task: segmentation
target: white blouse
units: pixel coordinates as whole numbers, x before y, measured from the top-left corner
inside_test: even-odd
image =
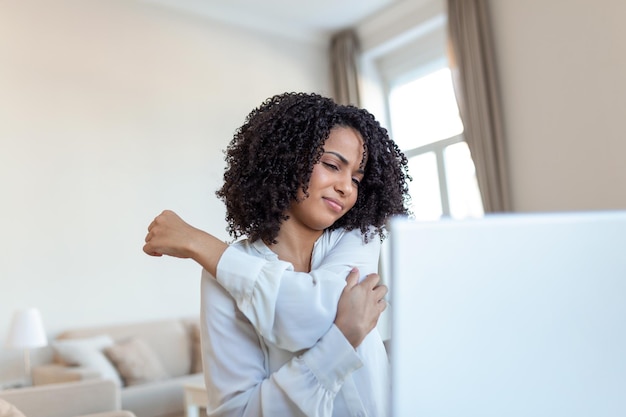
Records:
[[[324,233],[313,247],[312,273],[295,272],[290,263],[279,260],[276,254],[260,241],[252,243],[246,240],[231,245],[222,256],[217,269],[217,281],[205,270],[202,277],[202,346],[209,405],[208,416],[367,416],[374,417],[387,415],[389,390],[388,359],[378,331],[372,331],[355,351],[334,323],[338,300],[345,285],[345,279],[353,266],[358,267],[362,277],[377,271],[381,243],[377,237],[365,245],[359,230],[348,232],[337,230]]]

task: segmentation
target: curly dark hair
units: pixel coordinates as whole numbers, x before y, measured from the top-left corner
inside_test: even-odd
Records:
[[[306,197],[313,166],[319,161],[323,151],[322,147],[334,127],[349,127],[355,129],[362,136],[367,157],[364,177],[359,187],[358,196],[354,207],[332,225],[330,229],[343,228],[347,230],[360,229],[366,241],[378,234],[382,240],[385,236],[385,223],[391,215],[408,215],[408,174],[407,159],[372,115],[364,109],[336,104],[333,100],[316,94],[294,93],[284,93],[268,99],[250,113],[243,124],[236,132],[225,152],[227,165],[224,175],[224,184],[215,194],[226,203],[228,231],[234,239],[244,235],[253,241],[260,239],[268,243],[275,243],[282,222],[287,219],[286,212],[292,202],[296,200],[300,188]]]

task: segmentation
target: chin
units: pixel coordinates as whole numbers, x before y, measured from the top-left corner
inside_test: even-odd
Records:
[[[316,216],[310,216],[303,222],[306,226],[312,230],[320,231],[324,231],[334,225],[342,216],[330,215],[327,213],[320,213],[318,212]]]
[[[309,226],[311,229],[319,231],[324,231],[332,226],[335,222],[335,221],[331,222],[320,222]]]
[[[330,228],[335,225],[335,223],[339,220],[335,220],[335,221],[328,223],[325,224],[323,228],[323,230],[326,230]]]

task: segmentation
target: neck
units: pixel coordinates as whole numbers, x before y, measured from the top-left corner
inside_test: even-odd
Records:
[[[276,253],[280,259],[292,263],[296,272],[310,272],[310,267],[313,247],[318,238],[322,235],[323,231],[312,230],[292,227],[292,223],[288,221],[283,223],[276,239],[277,243],[273,245],[268,245],[272,251]]]

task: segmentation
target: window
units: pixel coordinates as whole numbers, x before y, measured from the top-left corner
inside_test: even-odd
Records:
[[[483,210],[473,164],[469,150],[463,136],[463,125],[459,115],[452,84],[450,71],[446,66],[428,73],[402,80],[388,86],[387,106],[389,110],[390,128],[393,138],[409,159],[409,171],[414,180],[410,185],[410,193],[412,197],[412,211],[418,220],[435,220],[447,215],[454,218],[477,217],[483,215]]]
[[[484,212],[471,156],[463,135],[463,125],[459,115],[446,55],[446,22],[445,9],[441,1],[429,0],[430,8],[398,9],[394,16],[400,27],[409,15],[411,23],[394,35],[376,41],[377,33],[364,31],[365,38],[372,46],[364,51],[362,66],[363,74],[361,85],[364,92],[364,105],[369,109],[385,124],[393,138],[409,160],[409,172],[413,179],[410,185],[412,204],[411,209],[417,220],[436,220],[444,216],[455,218],[480,217]],[[423,22],[416,25],[415,21]]]

